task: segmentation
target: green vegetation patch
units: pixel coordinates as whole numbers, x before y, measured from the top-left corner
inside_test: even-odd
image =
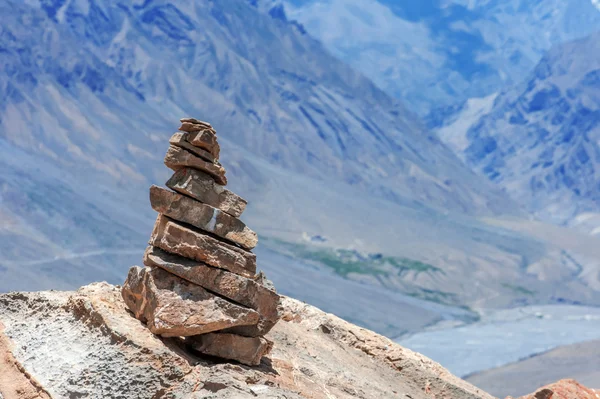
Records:
[[[395,274],[399,274],[412,271],[419,273],[425,272],[430,273],[438,272],[444,274],[443,270],[430,264],[415,260],[401,257],[388,256],[378,253],[374,253],[365,254],[355,250],[349,249],[338,249],[312,246],[296,243],[292,243],[271,239],[271,241],[291,252],[296,257],[319,263],[334,270],[338,274],[345,277],[352,273],[376,276]]]

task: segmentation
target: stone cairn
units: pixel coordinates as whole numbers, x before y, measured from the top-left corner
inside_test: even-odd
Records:
[[[203,354],[234,360],[247,365],[258,365],[262,357],[270,351],[272,343],[263,337],[279,321],[281,310],[279,296],[262,272],[256,275],[256,255],[250,251],[257,245],[257,234],[248,228],[239,218],[248,202],[224,187],[227,183],[224,169],[218,161],[220,149],[215,131],[210,124],[193,118],[184,118],[177,134],[172,135],[164,164],[175,172],[166,184],[171,190],[156,186],[150,187],[150,200],[152,208],[159,213],[143,261],[146,267],[132,267],[122,288],[122,295],[126,304],[136,318],[145,323],[152,333],[165,337],[185,337],[186,345]]]

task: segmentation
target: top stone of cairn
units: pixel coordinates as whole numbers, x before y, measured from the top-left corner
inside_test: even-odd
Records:
[[[211,132],[216,135],[216,132],[212,126],[207,122],[201,121],[197,119],[193,118],[183,118],[179,120],[182,124],[178,130],[189,132],[195,132],[207,130]]]

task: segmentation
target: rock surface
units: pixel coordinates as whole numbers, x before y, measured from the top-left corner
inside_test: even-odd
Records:
[[[0,322],[4,327],[0,335],[11,344],[0,349],[1,356],[11,353],[18,365],[18,372],[37,382],[54,398],[108,398],[117,397],[125,399],[164,398],[284,398],[291,399],[361,398],[366,399],[395,398],[430,399],[434,398],[493,399],[489,395],[451,374],[438,364],[423,356],[401,347],[390,340],[290,298],[283,299],[284,317],[265,338],[275,342],[272,351],[258,367],[251,368],[192,354],[178,338],[159,339],[127,312],[118,288],[102,282],[81,288],[76,292],[13,293],[0,295]],[[0,386],[0,393],[7,399],[12,399],[4,386]]]
[[[171,169],[176,171],[184,167],[188,167],[200,170],[212,176],[218,184],[225,185],[227,184],[227,180],[225,176],[225,169],[221,166],[204,160],[198,157],[182,148],[172,145],[171,145],[167,151],[164,161],[165,165]]]
[[[600,396],[600,391],[595,391],[597,390],[587,388],[580,384],[576,381],[571,379],[565,379],[544,387],[529,395],[523,396],[519,399],[598,399]]]
[[[220,241],[208,235],[184,226],[160,214],[158,215],[149,243],[166,251],[216,267],[247,277],[253,277],[256,271],[256,257],[253,253]]]
[[[169,188],[198,200],[221,210],[235,217],[239,217],[245,210],[247,202],[242,198],[227,189],[221,185],[216,184],[214,180],[208,175],[192,168],[181,168],[165,183]]]
[[[136,318],[146,322],[148,328],[152,333],[166,337],[176,337],[189,336],[216,331],[235,326],[257,324],[259,316],[257,312],[227,301],[209,292],[203,288],[171,274],[160,268],[142,268],[135,266],[130,269],[125,285],[122,289],[123,298],[129,309],[135,314]]]
[[[223,333],[210,333],[189,338],[186,342],[195,350],[207,355],[215,356],[226,359],[233,359],[250,366],[258,366],[262,358],[269,353],[272,348],[273,343],[261,337],[246,337],[233,334]]]
[[[187,139],[188,133],[177,132],[170,138],[169,143],[173,145],[177,146],[189,151],[198,156],[209,162],[216,163],[217,159],[213,155],[207,151],[201,148],[191,145]]]
[[[156,247],[149,247],[144,254],[144,264],[148,266],[159,267],[186,280],[199,285],[210,291],[255,310],[259,313],[260,318],[257,325],[243,327],[243,335],[254,336],[267,334],[280,318],[280,299],[278,294],[273,290],[267,288],[257,281],[220,269],[214,268],[202,263],[168,253]]]
[[[150,189],[150,200],[152,208],[156,211],[178,221],[188,224],[233,242],[249,250],[255,247],[258,242],[258,237],[256,233],[250,229],[240,220],[218,209],[175,192],[153,185]]]

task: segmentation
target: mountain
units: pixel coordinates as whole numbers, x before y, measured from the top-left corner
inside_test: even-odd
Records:
[[[452,106],[474,97],[485,97],[509,85],[519,83],[552,45],[582,37],[600,29],[600,11],[597,2],[588,0],[561,1],[557,0],[489,0],[482,1],[450,0],[401,1],[385,0],[281,0],[274,5],[283,4],[287,19],[298,21],[307,32],[320,40],[336,55],[370,78],[380,87],[405,102],[409,108],[422,115],[446,106]],[[281,15],[275,7],[274,15]]]
[[[216,128],[232,190],[249,199],[249,209],[242,217],[259,232],[258,263],[284,292],[394,337],[445,320],[474,321],[479,308],[555,302],[600,303],[596,258],[587,256],[593,249],[564,246],[565,240],[543,240],[498,221],[508,219],[529,226],[523,212],[503,191],[469,169],[409,111],[361,75],[328,53],[323,46],[277,12],[264,13],[248,1],[118,1],[96,0],[6,1],[0,4],[0,62],[3,73],[0,78],[0,291],[73,288],[97,279],[121,284],[130,265],[139,263],[155,215],[147,205],[150,184],[164,184],[170,174],[162,163],[166,141],[183,115],[208,119]]]
[[[518,202],[525,205],[528,210],[546,220],[559,223],[571,222],[575,223],[592,222],[600,204],[599,168],[600,160],[600,148],[598,144],[600,133],[600,31],[585,38],[554,47],[539,63],[526,81],[504,91],[489,101],[490,106],[475,117],[468,116],[468,112],[462,111],[455,121],[440,130],[440,135],[475,169],[503,188]]]

